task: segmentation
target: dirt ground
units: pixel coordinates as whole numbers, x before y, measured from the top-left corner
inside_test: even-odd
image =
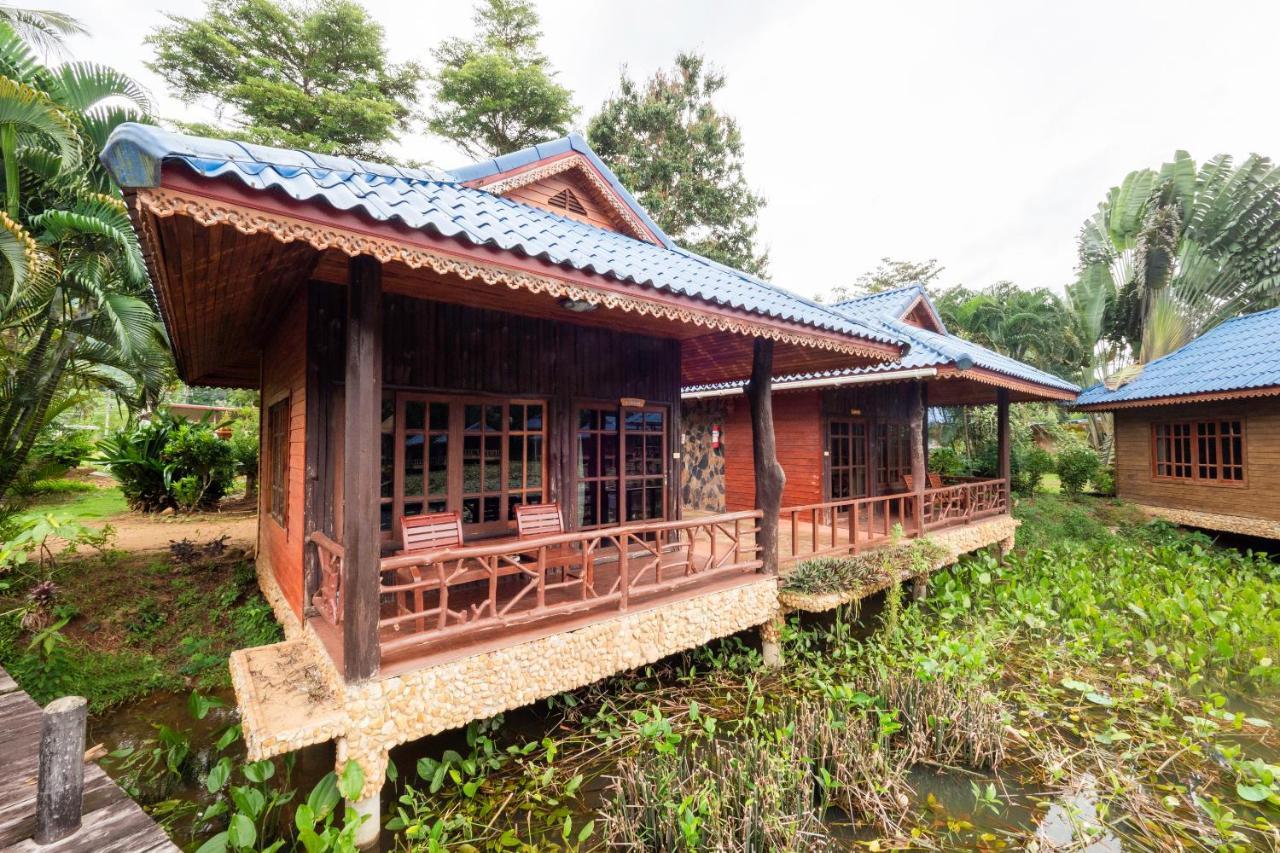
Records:
[[[144,516],[138,513],[124,513],[103,520],[116,529],[115,548],[130,552],[135,552],[167,549],[170,542],[185,538],[201,542],[227,535],[229,545],[250,549],[256,545],[257,528],[256,507],[253,501],[224,502],[221,512],[179,515]]]

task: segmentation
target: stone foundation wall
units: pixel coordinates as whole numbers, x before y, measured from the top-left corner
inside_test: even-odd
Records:
[[[1137,504],[1138,508],[1149,516],[1161,518],[1179,525],[1280,540],[1280,522],[1259,518],[1206,512],[1176,508]]]
[[[723,449],[712,449],[712,426],[719,423],[723,429],[727,415],[724,399],[706,399],[682,402],[681,425],[683,433],[681,487],[681,500],[684,508],[719,513],[726,512],[725,485],[725,465]]]

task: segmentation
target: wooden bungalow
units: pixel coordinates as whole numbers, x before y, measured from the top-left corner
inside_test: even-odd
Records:
[[[1083,412],[1110,412],[1114,421],[1116,482],[1117,494],[1151,514],[1178,524],[1226,532],[1280,539],[1280,308],[1238,317],[1222,324],[1166,356],[1081,392],[1076,407]]]
[[[831,307],[848,318],[885,331],[910,345],[908,353],[899,361],[863,367],[786,376],[774,380],[772,404],[778,457],[787,477],[783,491],[781,559],[785,562],[820,553],[837,553],[882,543],[898,523],[909,536],[996,518],[1001,523],[989,526],[992,541],[1004,541],[1014,529],[1009,513],[1009,405],[1013,402],[1074,400],[1077,389],[1071,383],[948,333],[923,287],[909,286],[839,303]],[[730,512],[754,505],[756,486],[751,451],[749,413],[743,397],[745,382],[687,386],[682,393],[686,466],[682,486],[687,510]],[[930,406],[994,405],[998,408],[999,472],[995,478],[944,481],[927,470],[927,412]]]
[[[900,358],[906,347],[897,337],[682,249],[671,241],[578,136],[445,173],[181,135],[125,124],[110,139],[101,158],[126,194],[182,380],[189,383],[260,389],[263,418],[258,561],[260,583],[286,630],[286,642],[233,654],[232,671],[251,759],[330,739],[366,769],[365,811],[374,812],[389,747],[546,697],[768,621],[776,615],[777,490],[738,511],[682,517],[680,387],[753,377],[757,466],[774,471],[768,397],[772,375],[848,370]]]

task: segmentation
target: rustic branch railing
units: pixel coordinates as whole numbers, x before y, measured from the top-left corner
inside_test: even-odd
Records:
[[[489,627],[512,627],[551,617],[561,617],[588,610],[626,610],[636,596],[668,595],[716,576],[752,573],[760,567],[755,540],[760,511],[749,511],[681,521],[646,523],[390,557],[381,560],[382,596],[394,612],[378,621],[383,654]]]
[[[924,491],[921,495],[911,492],[863,498],[849,499],[785,508],[781,511],[782,529],[789,539],[784,538],[781,558],[788,562],[815,557],[857,553],[867,547],[881,545],[892,536],[895,525],[900,525],[906,537],[914,537],[931,530],[960,525],[1009,511],[1007,481],[997,479],[967,481]],[[917,509],[917,496],[921,505]]]
[[[322,532],[316,531],[310,534],[309,540],[315,545],[319,557],[320,581],[317,591],[313,596],[312,603],[323,618],[334,626],[341,622],[343,609],[341,599],[344,553],[343,546]]]

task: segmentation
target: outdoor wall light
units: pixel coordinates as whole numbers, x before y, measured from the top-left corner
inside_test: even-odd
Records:
[[[559,301],[560,306],[566,310],[576,313],[587,313],[595,310],[597,306],[590,302],[583,300],[579,300],[568,298],[564,298]]]

